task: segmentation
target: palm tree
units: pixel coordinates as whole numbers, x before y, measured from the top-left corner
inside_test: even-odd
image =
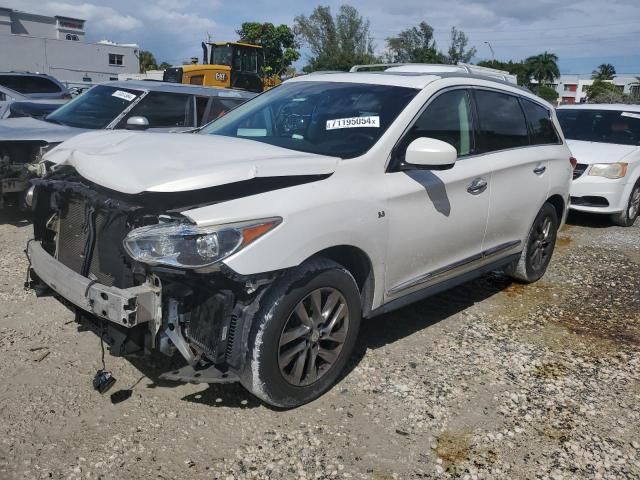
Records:
[[[597,69],[592,72],[592,79],[597,80],[612,80],[616,74],[616,68],[611,64],[600,64]]]
[[[154,56],[150,51],[140,50],[138,56],[140,68],[140,73],[144,73],[148,71],[148,70],[152,70],[157,69],[157,65],[156,60]]]
[[[545,51],[544,53],[529,57],[525,61],[530,77],[533,77],[537,82],[540,87],[546,83],[552,83],[554,79],[560,76],[559,68],[557,64],[558,60],[558,56],[554,54]]]

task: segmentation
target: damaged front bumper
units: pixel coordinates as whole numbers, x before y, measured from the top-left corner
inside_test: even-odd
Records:
[[[27,247],[27,254],[33,270],[37,277],[58,294],[77,307],[100,318],[110,321],[128,328],[132,328],[144,323],[150,322],[152,329],[162,324],[162,307],[161,288],[158,281],[124,289],[103,285],[80,275],[56,260],[36,241],[30,241]]]

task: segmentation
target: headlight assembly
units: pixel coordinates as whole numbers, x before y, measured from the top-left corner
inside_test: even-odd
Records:
[[[604,164],[593,164],[590,169],[588,175],[591,176],[597,176],[604,177],[610,179],[618,179],[623,177],[626,175],[628,163],[606,163]]]
[[[131,231],[126,237],[123,242],[125,250],[134,260],[151,265],[162,265],[192,269],[197,269],[211,266],[245,247],[280,224],[282,219],[277,217],[272,218],[236,223],[202,227],[183,223],[173,222],[142,227]]]

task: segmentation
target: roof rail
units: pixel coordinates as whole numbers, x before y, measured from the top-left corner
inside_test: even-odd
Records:
[[[457,65],[441,64],[405,63],[379,63],[381,64],[356,65],[351,68],[349,72],[374,72],[379,71],[405,73],[420,73],[437,75],[441,74],[464,73],[472,75],[487,77],[503,81],[508,83],[517,84],[517,77],[506,71],[464,63],[458,63]]]

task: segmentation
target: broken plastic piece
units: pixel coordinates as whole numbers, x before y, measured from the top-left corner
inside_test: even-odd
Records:
[[[102,370],[98,370],[93,380],[93,388],[103,395],[106,392],[115,384],[116,380],[110,372]]]

